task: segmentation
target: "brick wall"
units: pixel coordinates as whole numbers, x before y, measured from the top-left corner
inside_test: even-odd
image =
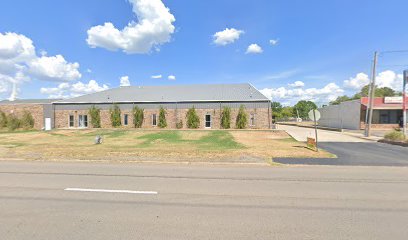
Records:
[[[69,115],[74,115],[74,128],[78,127],[78,121],[79,115],[88,115],[88,127],[91,128],[91,119],[88,110],[55,110],[55,128],[69,128]],[[249,123],[251,114],[254,114],[254,126],[247,126],[251,129],[268,129],[271,119],[268,115],[268,108],[260,108],[256,109],[246,109],[248,116],[248,125]],[[189,109],[167,109],[166,114],[167,128],[176,129],[176,123],[182,120],[183,124],[183,129],[186,129],[186,114]],[[200,128],[205,128],[205,115],[210,113],[212,122],[212,129],[220,129],[220,123],[221,109],[195,109],[200,119]],[[144,118],[142,128],[149,129],[159,128],[152,125],[152,115],[156,114],[158,124],[159,113],[159,109],[144,109]],[[133,128],[133,119],[132,110],[128,109],[121,110],[122,128]],[[109,110],[100,110],[101,122],[101,128],[112,128],[111,124]],[[235,128],[236,117],[238,113],[238,109],[232,108],[231,111],[231,128]],[[128,114],[128,125],[124,127],[124,114]]]
[[[4,112],[7,116],[9,114],[13,114],[19,118],[21,118],[25,110],[31,113],[34,119],[34,128],[40,130],[44,127],[44,112],[43,105],[41,104],[9,104],[5,105],[0,105],[0,110]]]

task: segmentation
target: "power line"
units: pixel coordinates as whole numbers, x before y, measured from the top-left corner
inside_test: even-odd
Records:
[[[408,50],[393,50],[389,51],[380,51],[380,55],[386,53],[384,54],[395,53],[408,53]]]

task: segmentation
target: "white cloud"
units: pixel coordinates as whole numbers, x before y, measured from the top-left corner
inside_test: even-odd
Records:
[[[301,88],[305,86],[304,82],[300,81],[295,81],[294,83],[288,84],[290,87],[297,88]]]
[[[92,70],[88,68],[89,69],[86,69],[87,74],[88,73],[92,73]]]
[[[169,42],[175,29],[173,22],[175,21],[175,17],[171,14],[169,9],[165,6],[161,0],[129,0],[133,7],[133,11],[138,18],[138,22],[131,21],[128,25],[121,30],[117,29],[112,23],[107,22],[103,25],[94,26],[87,31],[88,35],[87,41],[88,45],[94,48],[97,47],[101,47],[113,51],[120,49],[129,54],[142,54],[149,53],[152,48],[157,48],[162,44]]]
[[[161,79],[162,77],[162,75],[154,75],[150,77],[153,79]]]
[[[2,94],[10,94],[9,100],[15,100],[17,97],[20,90],[20,86],[24,83],[33,79],[52,81],[71,81],[79,79],[81,76],[78,63],[70,63],[65,60],[63,56],[59,55],[47,57],[45,51],[41,51],[43,55],[37,56],[32,40],[23,35],[15,33],[0,33],[0,84],[2,87]]]
[[[41,88],[40,91],[42,94],[46,94],[50,98],[67,98],[80,96],[86,94],[87,94],[108,90],[109,88],[107,85],[103,84],[98,84],[95,80],[91,80],[87,83],[84,83],[80,81],[73,84],[67,83],[60,83],[57,87],[51,88]]]
[[[81,74],[78,69],[79,69],[79,65],[77,62],[73,63],[69,63],[65,60],[63,56],[59,55],[51,56],[52,57],[44,56],[36,58],[28,63],[29,68],[29,72],[36,78],[41,80],[56,81],[72,81],[81,78]]]
[[[80,82],[80,81],[76,83],[71,85],[71,93],[75,95],[80,95],[103,91],[109,89],[109,88],[106,84],[100,85],[94,80],[90,80],[88,83],[84,83]]]
[[[176,76],[172,75],[169,75],[168,78],[168,80],[176,80]]]
[[[271,39],[270,41],[269,39],[269,43],[274,46],[278,44],[279,43],[279,39]]]
[[[370,82],[368,75],[364,73],[359,73],[354,77],[350,78],[349,80],[345,80],[343,83],[345,88],[347,88],[355,90],[359,90]]]
[[[225,30],[217,32],[213,35],[213,42],[217,45],[224,46],[232,43],[239,39],[240,35],[244,33],[244,31],[235,29],[236,28],[226,28]]]
[[[258,45],[256,44],[252,44],[250,45],[249,45],[246,51],[246,54],[259,54],[263,52],[262,48]]]
[[[403,78],[402,74],[398,74],[393,71],[389,70],[387,70],[379,73],[376,78],[376,85],[379,87],[388,87],[397,91],[401,91],[402,89],[402,78]],[[363,87],[371,82],[368,75],[364,73],[358,73],[356,76],[344,81],[343,83],[345,88],[346,88],[358,91]]]
[[[129,77],[127,76],[122,76],[120,79],[120,86],[122,87],[126,86],[130,86],[130,84]]]
[[[7,82],[4,80],[2,80],[2,76],[4,76],[0,74],[0,93],[4,93],[8,91],[9,90],[9,86],[8,82]]]
[[[344,90],[334,83],[330,83],[322,88],[300,88],[288,89],[284,87],[275,88],[267,88],[260,90],[265,96],[269,98],[273,101],[277,101],[282,103],[285,105],[293,105],[297,102],[301,100],[307,100],[315,102],[317,104],[324,104],[334,100],[339,96],[344,95]]]
[[[384,71],[378,74],[376,80],[376,85],[378,85],[378,87],[388,87],[397,91],[402,91],[403,75],[401,74],[397,74],[394,72],[390,70],[386,70],[388,71]]]
[[[16,61],[26,60],[35,57],[35,49],[31,40],[23,35],[9,32],[4,34],[0,33],[0,60],[10,60],[14,59]]]

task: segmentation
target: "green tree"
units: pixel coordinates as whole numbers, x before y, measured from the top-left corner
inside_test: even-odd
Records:
[[[243,105],[241,105],[239,109],[238,114],[236,120],[236,128],[241,129],[245,129],[248,123],[248,115],[245,111],[245,106]]]
[[[13,131],[19,128],[20,127],[20,123],[21,123],[19,119],[13,114],[9,114],[7,117],[7,126],[8,130]]]
[[[345,95],[344,96],[340,96],[336,98],[336,100],[330,102],[330,105],[338,105],[342,102],[348,101],[353,99]]]
[[[93,105],[89,110],[89,114],[91,118],[91,121],[90,121],[93,128],[100,128],[101,126],[100,109],[96,107]]]
[[[116,104],[115,104],[111,107],[110,112],[110,114],[112,127],[120,127],[121,125],[121,111],[118,105]]]
[[[7,127],[7,118],[6,114],[2,111],[0,111],[0,129],[3,128]]]
[[[164,108],[162,107],[160,107],[159,114],[159,120],[158,125],[160,128],[164,128],[167,127],[166,116],[165,117],[166,112]]]
[[[299,117],[303,119],[307,119],[308,117],[308,112],[313,109],[317,109],[317,108],[316,104],[311,101],[300,100],[294,107],[293,112],[293,113],[296,117],[298,113],[299,115]]]
[[[400,95],[400,93],[395,91],[392,89],[388,87],[377,88],[379,87],[377,86],[376,85],[375,92],[375,97],[386,97]],[[369,85],[367,85],[363,87],[360,92],[355,94],[353,97],[353,99],[358,99],[362,97],[368,97],[369,91]]]
[[[30,112],[25,110],[23,113],[23,115],[20,121],[20,127],[24,128],[25,129],[30,129],[34,128],[34,119],[31,113]]]
[[[144,109],[139,108],[138,106],[134,106],[133,111],[133,119],[134,127],[137,128],[141,128],[143,123],[144,115]]]
[[[282,115],[283,105],[282,107],[281,103],[277,102],[271,102],[272,116],[274,120],[274,121],[278,121],[278,120],[283,118]]]
[[[283,107],[281,104],[282,103],[276,102],[271,102],[271,107],[273,114],[274,112],[276,113],[280,113],[282,111]]]
[[[281,112],[280,115],[281,113],[281,118],[284,119],[292,118],[295,117],[293,107],[287,106],[288,107],[283,107]]]
[[[231,108],[229,107],[223,107],[223,109],[221,115],[221,128],[225,129],[229,129],[231,124]]]
[[[194,106],[188,110],[186,114],[187,122],[187,127],[191,129],[195,129],[199,128],[200,124],[200,120],[197,114]]]

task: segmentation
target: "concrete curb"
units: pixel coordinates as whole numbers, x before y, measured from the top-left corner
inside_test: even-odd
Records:
[[[311,128],[313,129],[316,127],[312,126],[308,126],[296,124],[284,123],[277,123],[277,125],[296,126],[295,127]],[[333,128],[318,126],[317,125],[317,129],[331,131],[339,132],[343,132],[343,129]]]
[[[15,158],[0,158],[0,162],[3,161],[29,162],[48,162],[59,163],[57,162],[66,163],[103,163],[110,164],[108,163],[127,164],[156,164],[183,165],[221,165],[252,166],[272,166],[267,161],[263,162],[234,162],[228,161],[222,162],[218,161],[209,162],[199,161],[193,162],[195,161],[154,161],[132,160],[106,160],[74,159],[70,160],[66,159],[32,159],[34,160]]]

